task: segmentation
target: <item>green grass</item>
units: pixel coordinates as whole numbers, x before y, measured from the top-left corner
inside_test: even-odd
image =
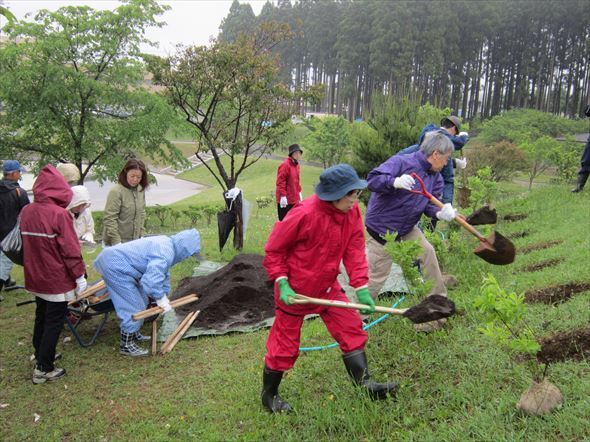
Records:
[[[514,264],[500,267],[488,265],[471,253],[477,241],[467,233],[461,233],[461,241],[452,243],[453,250],[441,256],[446,271],[457,275],[460,285],[449,293],[462,313],[449,321],[444,331],[429,335],[417,335],[407,320],[393,317],[371,330],[367,351],[371,371],[376,380],[396,379],[402,382],[397,401],[372,402],[349,383],[338,349],[302,354],[295,367],[282,382],[281,393],[298,412],[287,416],[271,416],[263,411],[259,399],[261,375],[267,331],[183,340],[167,356],[134,360],[118,355],[118,327],[114,317],[93,347],[84,350],[72,342],[57,345],[64,358],[59,365],[69,370],[67,377],[53,384],[35,386],[30,382],[31,370],[28,360],[34,311],[33,304],[16,308],[14,302],[30,298],[24,290],[5,294],[5,301],[0,304],[0,403],[10,405],[0,411],[0,439],[5,440],[278,440],[314,440],[525,441],[587,440],[590,436],[590,368],[589,361],[554,363],[548,377],[565,395],[564,407],[543,418],[523,417],[514,407],[520,395],[531,383],[528,369],[483,337],[478,330],[481,322],[471,306],[484,274],[492,272],[504,288],[521,291],[569,281],[589,281],[588,194],[572,195],[566,186],[540,186],[529,193],[517,185],[505,185],[497,205],[499,214],[528,213],[528,219],[514,223],[500,222],[495,229],[505,234],[528,230],[531,235],[514,241],[518,247],[554,239],[564,240],[558,247],[518,255]],[[535,305],[528,308],[527,320],[540,336],[589,324],[590,293],[585,292],[558,306]],[[239,183],[250,201],[271,191],[277,162],[270,161],[258,164]],[[245,250],[260,253],[277,214],[275,205],[252,214]],[[332,341],[320,320],[306,321],[302,336],[303,345],[317,345]],[[216,246],[215,227],[204,224],[199,227],[207,256],[213,259],[228,258],[234,253],[231,249],[220,256]],[[564,259],[558,266],[532,273],[521,272],[523,266],[555,257]],[[176,206],[214,201],[220,190],[214,187]],[[187,261],[173,268],[173,286],[193,269]],[[319,171],[302,167],[306,196]],[[186,176],[204,182],[209,178],[198,168]],[[42,416],[37,424],[32,421],[34,412]],[[22,282],[22,271],[12,273]],[[417,302],[410,297],[403,306]],[[96,253],[86,257],[89,264]]]

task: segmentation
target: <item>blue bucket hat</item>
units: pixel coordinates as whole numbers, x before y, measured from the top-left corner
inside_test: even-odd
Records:
[[[341,199],[351,191],[363,189],[367,188],[367,180],[360,180],[355,170],[349,164],[340,164],[326,169],[320,176],[320,182],[315,188],[315,192],[319,199],[326,201],[335,201]]]
[[[3,172],[5,173],[9,173],[17,171],[25,172],[25,169],[21,166],[19,162],[15,160],[5,160],[3,163]]]

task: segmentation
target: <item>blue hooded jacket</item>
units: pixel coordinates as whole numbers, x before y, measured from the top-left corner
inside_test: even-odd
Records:
[[[123,274],[132,278],[138,282],[141,292],[155,299],[159,299],[168,294],[170,287],[170,268],[179,262],[200,251],[200,236],[196,229],[190,229],[171,236],[159,236],[147,237],[103,249],[94,262],[94,267],[104,276],[114,273]]]

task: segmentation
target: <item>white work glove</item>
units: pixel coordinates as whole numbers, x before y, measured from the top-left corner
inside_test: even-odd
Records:
[[[468,138],[469,138],[469,136],[468,132],[465,132],[463,131],[459,133],[458,136],[464,136]]]
[[[303,199],[301,191],[299,194],[300,201],[304,200]]]
[[[467,166],[467,161],[466,157],[461,157],[463,158],[456,158],[455,161],[456,167],[459,169],[465,169]]]
[[[165,313],[173,309],[166,295],[161,298],[156,300],[156,302],[157,306],[163,309],[163,313]]]
[[[440,220],[446,221],[449,222],[453,220],[457,215],[457,213],[450,203],[446,203],[441,210],[436,213],[436,217]]]
[[[83,275],[76,279],[76,287],[75,292],[77,296],[87,288],[87,283],[86,279]]]
[[[393,187],[397,189],[400,189],[411,190],[414,185],[415,185],[415,181],[413,177],[407,174],[405,174],[401,176],[394,179],[393,183]]]
[[[94,238],[92,233],[88,232],[83,235],[82,234],[81,240],[84,241],[92,243],[94,243]]]
[[[282,196],[280,199],[280,200],[279,204],[281,208],[285,208],[287,206],[288,202],[287,203],[287,198],[286,196]]]

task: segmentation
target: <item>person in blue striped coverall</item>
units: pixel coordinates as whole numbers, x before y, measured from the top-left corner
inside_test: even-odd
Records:
[[[146,356],[148,351],[138,346],[138,342],[151,339],[139,332],[144,320],[135,321],[132,317],[135,313],[145,310],[148,304],[148,298],[152,298],[166,312],[172,310],[167,295],[170,290],[170,267],[200,252],[200,236],[197,230],[190,229],[171,236],[157,236],[147,237],[105,248],[94,262],[95,269],[102,275],[120,321],[121,334],[120,353],[129,356]]]

